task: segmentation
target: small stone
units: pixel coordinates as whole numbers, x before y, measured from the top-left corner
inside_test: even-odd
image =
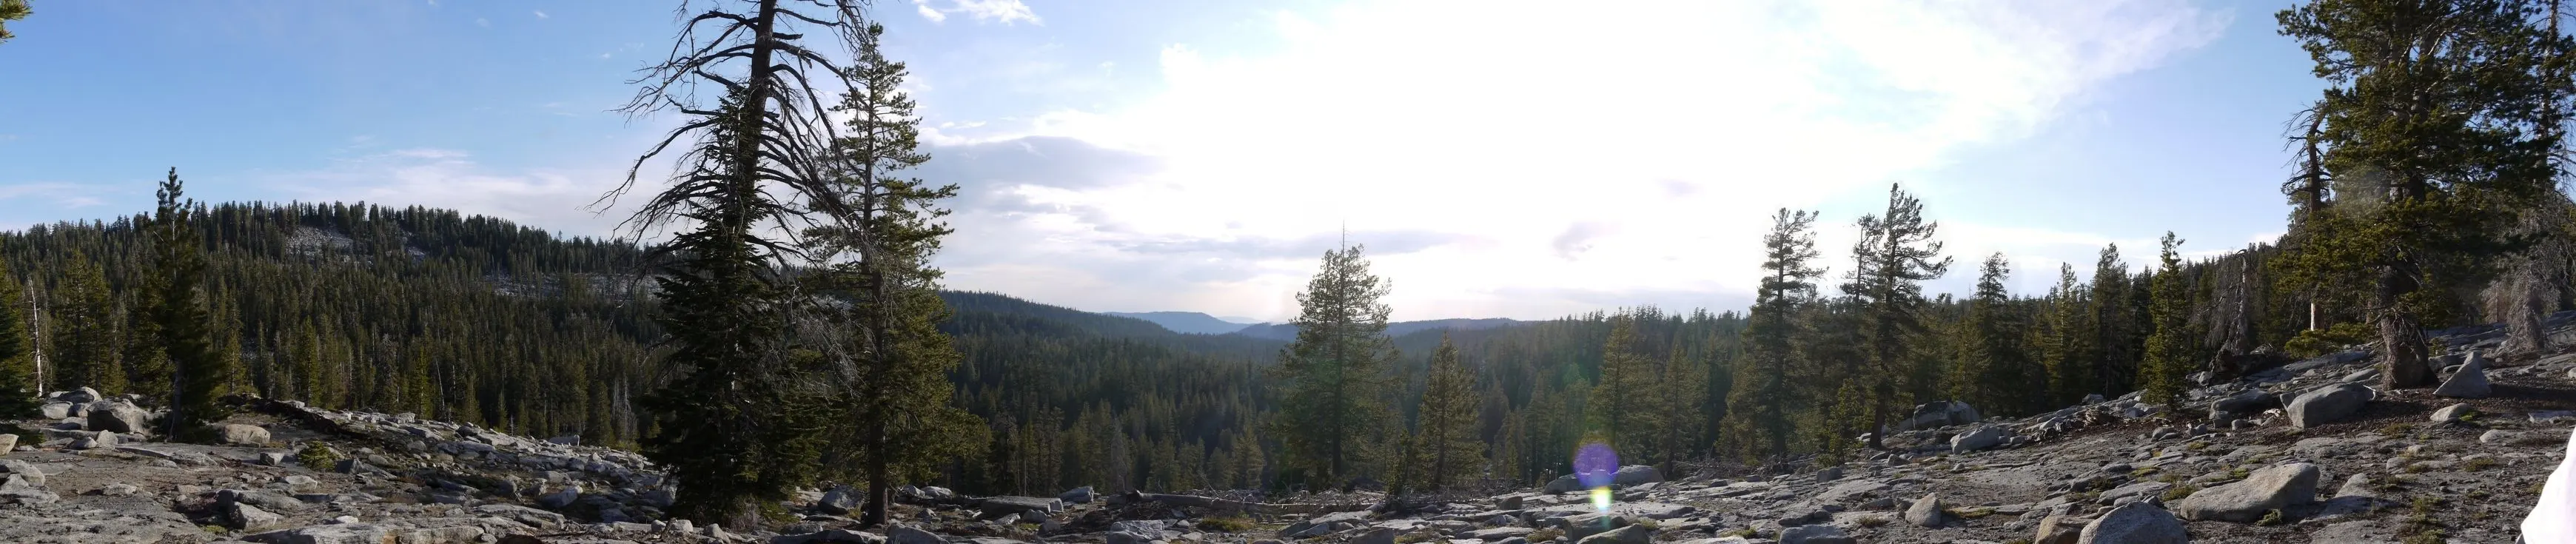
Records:
[[[1904,513],[1904,517],[1907,522],[1924,527],[1938,528],[1948,523],[1950,516],[1944,511],[1947,507],[1937,494],[1930,494],[1917,501]]]
[[[131,485],[120,483],[115,483],[103,487],[99,490],[99,494],[105,496],[129,496],[139,492],[138,488]]]
[[[2044,518],[2039,525],[2036,534],[2032,540],[2032,544],[2076,544],[2081,536],[2082,528],[2091,520],[2059,514],[2052,514]]]
[[[1805,525],[1781,530],[1779,544],[1855,544],[1855,540],[1838,527],[1830,525]]]
[[[2460,403],[2444,407],[2431,413],[2430,420],[2437,423],[2452,423],[2476,414],[2475,409],[2464,403]]]

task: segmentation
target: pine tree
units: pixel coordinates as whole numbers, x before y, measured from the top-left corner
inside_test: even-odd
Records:
[[[1688,356],[1679,343],[1675,343],[1672,352],[1663,365],[1657,387],[1657,419],[1661,422],[1655,449],[1660,455],[1660,469],[1666,474],[1676,474],[1677,464],[1703,445],[1703,431],[1707,417],[1709,362],[1704,356]]]
[[[2169,231],[2161,240],[2160,266],[2152,281],[2151,321],[2153,328],[2148,338],[2140,375],[2141,400],[2150,404],[2169,404],[2179,400],[2186,386],[2185,377],[2190,367],[2188,332],[2184,331],[2188,319],[2189,289],[2176,248],[2183,242]]]
[[[930,160],[919,150],[916,105],[900,88],[908,72],[904,64],[885,58],[876,46],[885,29],[872,23],[855,35],[858,56],[841,75],[853,84],[835,110],[851,114],[847,134],[832,148],[848,170],[832,180],[832,197],[855,216],[842,223],[812,230],[808,235],[819,247],[811,253],[824,263],[848,255],[817,277],[817,290],[849,301],[832,321],[849,330],[852,341],[843,348],[852,367],[843,379],[851,442],[842,447],[861,468],[870,493],[862,522],[883,524],[895,485],[932,476],[938,462],[970,454],[987,442],[979,419],[948,401],[954,390],[946,375],[961,359],[950,338],[936,327],[952,314],[937,294],[941,272],[929,260],[952,230],[938,220],[949,212],[936,203],[956,195],[956,185],[933,186],[898,174]]]
[[[31,8],[26,0],[0,0],[0,44],[16,36],[7,30],[5,25],[9,21],[22,20],[32,14]]]
[[[1853,298],[1862,319],[1863,360],[1868,367],[1856,377],[1864,381],[1866,421],[1869,429],[1885,428],[1891,404],[1899,400],[1899,393],[1912,392],[1919,398],[1931,386],[1914,355],[1916,338],[1926,331],[1921,315],[1924,302],[1920,283],[1943,276],[1953,259],[1939,256],[1943,243],[1931,239],[1939,225],[1923,220],[1920,201],[1891,184],[1889,205],[1883,215],[1865,215],[1859,222],[1861,237],[1853,249],[1856,266],[1841,289]],[[1871,432],[1869,446],[1877,449],[1882,433]]]
[[[1624,313],[1611,317],[1611,331],[1603,348],[1600,375],[1586,402],[1587,432],[1617,450],[1644,458],[1651,454],[1659,426],[1655,405],[1659,380],[1652,359],[1637,352],[1640,341],[1636,332],[1638,314]]]
[[[294,390],[304,402],[320,407],[329,408],[325,403],[329,377],[325,369],[326,357],[322,336],[308,320],[296,337],[295,346],[287,353],[290,359],[289,368],[296,379]]]
[[[33,352],[25,322],[28,318],[25,295],[15,274],[10,271],[5,261],[0,259],[0,305],[6,305],[0,308],[0,418],[23,418],[36,416],[40,407],[39,396],[43,393],[35,382]]]
[[[206,442],[217,438],[209,426],[231,415],[228,407],[217,401],[234,375],[233,359],[215,350],[203,290],[206,266],[202,239],[193,226],[202,209],[192,200],[182,200],[182,185],[173,168],[157,192],[158,207],[153,219],[155,260],[152,286],[160,290],[144,297],[156,300],[151,306],[159,359],[166,361],[170,381],[157,388],[168,392],[172,412],[165,417],[171,436]]]
[[[2416,387],[2433,383],[2422,332],[2426,319],[2446,309],[2444,279],[2477,276],[2516,245],[2504,235],[2520,210],[2534,210],[2556,187],[2560,101],[2574,83],[2562,76],[2576,41],[2555,32],[2554,3],[2531,0],[2432,3],[2409,0],[2316,0],[2277,13],[2281,34],[2297,39],[2315,63],[2315,73],[2330,83],[2321,100],[2307,113],[2316,129],[2302,140],[2325,149],[2316,155],[2330,184],[2302,183],[2309,189],[2329,188],[2321,210],[2305,213],[2294,227],[2325,227],[2300,235],[2293,267],[2314,278],[2368,278],[2370,317],[2379,330],[2383,388]]]
[[[1379,301],[1389,292],[1389,282],[1369,273],[1363,245],[1355,245],[1326,252],[1306,291],[1297,295],[1301,313],[1290,322],[1297,328],[1297,339],[1282,351],[1273,379],[1280,405],[1269,433],[1282,440],[1283,465],[1302,470],[1307,485],[1336,486],[1353,476],[1367,475],[1367,432],[1381,427],[1392,413],[1385,407],[1392,383],[1386,371],[1399,354],[1385,333],[1391,308]]]
[[[1747,448],[1779,460],[1788,453],[1795,427],[1790,408],[1802,403],[1792,374],[1797,367],[1794,339],[1798,334],[1800,306],[1815,297],[1815,279],[1824,272],[1809,264],[1821,254],[1814,248],[1813,223],[1816,213],[1782,209],[1775,215],[1773,229],[1764,237],[1765,251],[1762,279],[1743,334],[1744,353],[1729,400],[1729,417],[1739,421],[1733,427],[1743,429]]]
[[[1440,345],[1432,354],[1426,387],[1421,400],[1415,450],[1424,461],[1420,489],[1439,492],[1464,481],[1464,477],[1481,464],[1481,442],[1476,435],[1476,396],[1473,389],[1474,376],[1459,359],[1458,351],[1445,331]]]
[[[2104,392],[2087,366],[2094,351],[2089,341],[2095,332],[2088,318],[2088,287],[2078,282],[2072,263],[2063,263],[2057,286],[2052,287],[2047,301],[2046,334],[2040,346],[2045,362],[2047,377],[2047,405],[2061,405],[2079,400],[2086,394]]]
[[[1958,345],[1961,351],[1950,376],[1950,390],[1954,397],[1994,412],[2009,414],[2021,412],[2034,385],[2045,385],[2030,379],[2028,359],[2021,345],[2025,336],[2011,298],[2004,285],[2010,270],[2009,262],[2002,253],[1994,253],[1984,260],[1974,296],[1968,301],[1967,314],[1957,330],[1963,335]]]
[[[114,301],[102,269],[86,255],[75,250],[64,270],[65,283],[59,290],[53,313],[54,344],[58,369],[69,387],[91,387],[105,394],[121,394],[125,389],[125,376],[120,354],[118,327],[113,317]]]

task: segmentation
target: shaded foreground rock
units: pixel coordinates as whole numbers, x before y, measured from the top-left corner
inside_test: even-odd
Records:
[[[2320,472],[2314,465],[2306,463],[2290,463],[2253,472],[2242,481],[2202,490],[2185,498],[2176,505],[2178,513],[2185,519],[2251,522],[2261,519],[2269,511],[2314,501]]]
[[[2113,509],[2085,526],[2076,541],[2080,544],[2188,544],[2189,536],[2184,523],[2169,512],[2146,501],[2136,501]]]
[[[2355,384],[2341,383],[2319,388],[2297,396],[2288,406],[2287,410],[2291,424],[2299,428],[2307,428],[2340,420],[2356,412],[2376,395],[2367,387]]]

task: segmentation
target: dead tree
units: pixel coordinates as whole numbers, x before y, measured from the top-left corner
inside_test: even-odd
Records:
[[[2482,290],[2481,297],[2486,315],[2507,325],[2507,335],[2501,351],[2507,354],[2541,354],[2551,347],[2545,324],[2571,279],[2570,261],[2576,258],[2576,240],[2571,240],[2571,214],[2576,214],[2576,203],[2572,203],[2562,194],[2552,194],[2540,206],[2520,212],[2513,229],[2515,235],[2525,237],[2530,244],[2521,252],[2505,259],[2499,274]]]

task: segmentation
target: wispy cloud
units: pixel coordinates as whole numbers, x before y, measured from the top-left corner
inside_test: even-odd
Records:
[[[478,17],[474,21],[476,25],[480,27],[489,28],[491,24],[488,19]]]
[[[101,197],[102,189],[91,184],[51,182],[0,185],[0,201],[31,200],[41,201],[54,208],[73,209],[96,206],[106,203]]]
[[[1043,24],[1042,20],[1026,5],[1020,0],[944,0],[945,7],[936,7],[932,4],[941,0],[914,0],[916,12],[926,19],[935,22],[944,22],[949,14],[963,14],[978,22],[994,22],[1007,25],[1023,21],[1035,25]]]
[[[547,13],[541,10],[533,10],[532,12],[536,18],[543,19],[551,18]]]
[[[408,148],[344,159],[313,170],[252,173],[244,179],[267,187],[289,198],[308,201],[368,202],[391,206],[423,205],[493,216],[576,235],[612,236],[617,222],[625,218],[623,210],[583,211],[624,176],[623,169],[493,168],[479,163],[466,151],[437,148]]]

